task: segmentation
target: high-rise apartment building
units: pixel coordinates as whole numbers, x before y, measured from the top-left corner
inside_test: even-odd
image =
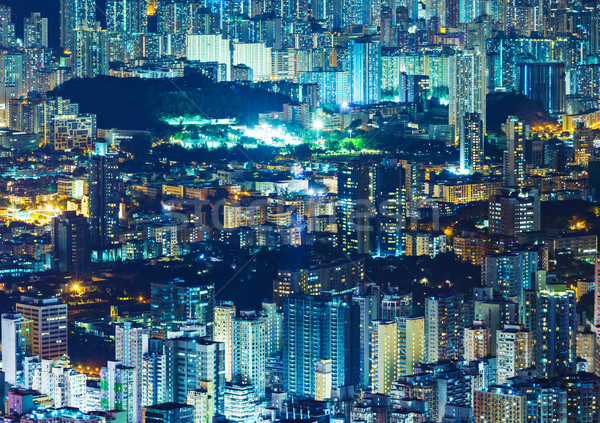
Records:
[[[553,50],[554,41],[549,37],[530,38],[522,37],[515,37],[497,36],[486,40],[488,56],[490,67],[493,71],[489,74],[490,89],[505,90],[513,90],[516,84],[516,65],[521,58],[530,56],[534,57],[536,61],[543,62],[550,62],[553,58]],[[509,3],[507,6],[512,7]]]
[[[116,361],[122,362],[123,365],[134,368],[136,373],[135,399],[137,420],[142,421],[142,402],[143,360],[144,354],[148,354],[148,344],[150,331],[141,325],[130,322],[125,322],[115,327],[115,357]]]
[[[495,299],[481,300],[476,299],[474,305],[474,320],[482,322],[491,329],[491,355],[496,356],[496,335],[497,331],[502,329],[506,325],[513,325],[519,323],[518,310],[519,312],[519,305],[511,300],[497,300]]]
[[[186,36],[186,56],[188,60],[208,63],[212,62],[224,66],[225,75],[224,80],[231,80],[232,51],[231,40],[223,38],[222,34],[190,34]]]
[[[402,239],[402,233],[405,226],[405,201],[404,182],[405,180],[404,169],[391,163],[384,164],[373,167],[373,196],[375,211],[376,215],[374,225],[375,236],[373,249],[373,253],[379,256],[397,256],[402,254],[403,250]]]
[[[525,186],[526,168],[525,147],[526,141],[529,136],[529,126],[515,116],[509,116],[505,125],[505,131],[507,139],[507,149],[504,153],[503,176],[505,186],[516,187],[523,188]]]
[[[25,82],[26,59],[24,55],[19,53],[9,53],[2,56],[0,60],[0,66],[3,76],[3,82],[5,90],[4,98],[2,100],[6,108],[10,98],[19,98],[27,93]]]
[[[33,328],[32,332],[33,344],[32,354],[40,357],[40,359],[58,359],[68,354],[68,335],[67,304],[63,304],[60,298],[56,297],[36,297],[22,296],[20,300],[16,305],[16,312],[21,314],[23,318],[29,319],[33,320]]]
[[[166,357],[164,349],[164,339],[151,338],[148,342],[148,352],[142,356],[142,378],[141,382],[142,406],[151,405],[161,403],[166,401],[167,387],[166,366]]]
[[[188,283],[180,279],[176,278],[166,281],[151,283],[151,306],[152,326],[154,330],[163,331],[177,331],[185,322],[194,322],[206,326],[206,333],[211,338],[213,334],[214,312],[214,298],[215,288],[213,284],[203,285],[192,282]]]
[[[405,253],[408,256],[430,256],[432,258],[441,253],[445,253],[447,246],[446,244],[447,238],[445,234],[440,232],[406,232]]]
[[[357,162],[341,165],[338,171],[338,184],[337,217],[338,245],[345,254],[367,254],[370,250],[370,206],[369,197],[370,175],[369,167]]]
[[[489,202],[489,233],[509,236],[513,236],[519,233],[526,232],[540,231],[540,203],[539,194],[537,189],[522,189],[511,187],[503,187],[490,197]]]
[[[157,3],[157,29],[159,34],[206,34],[207,32],[203,30],[204,28],[202,16],[206,14],[206,4],[198,1],[174,1],[164,2],[162,1]],[[222,7],[227,7],[227,4],[221,4],[214,9],[223,11]],[[221,19],[228,20],[227,16],[221,15]],[[232,4],[240,5],[240,2],[232,2]]]
[[[283,345],[283,314],[279,311],[275,302],[268,302],[262,301],[262,311],[261,315],[265,318],[266,332],[266,348],[265,352],[267,356],[277,354],[281,352]]]
[[[407,376],[413,374],[416,365],[425,362],[425,336],[424,317],[399,316],[395,318],[398,326],[398,376]]]
[[[511,378],[516,377],[519,370],[530,368],[533,364],[533,337],[532,333],[526,330],[522,326],[516,325],[505,325],[504,329],[496,331],[497,377],[497,381],[500,385],[505,383]]]
[[[200,338],[177,338],[165,340],[166,368],[166,386],[165,399],[169,402],[177,402],[182,403],[186,401],[189,391],[205,388],[207,382],[212,383],[212,406],[216,413],[223,413],[224,405],[225,374],[224,361],[224,349],[222,343]]]
[[[578,125],[573,134],[574,164],[587,166],[593,156],[594,148],[594,141],[595,137],[592,129],[585,128],[581,125]]]
[[[229,382],[233,379],[233,361],[234,333],[233,324],[236,314],[236,310],[235,305],[231,302],[224,302],[214,306],[214,316],[213,339],[214,341],[222,343],[224,348],[225,374],[226,381]]]
[[[24,48],[48,48],[48,18],[42,18],[40,13],[33,12],[29,18],[24,18],[24,35],[23,44]]]
[[[53,134],[54,127],[53,123],[56,116],[74,116],[79,115],[79,104],[61,97],[51,97],[46,99],[44,103],[37,108],[42,110],[37,112],[40,117],[38,120],[38,131],[34,131],[40,134],[40,141],[44,143],[49,143],[53,140],[54,132]],[[92,131],[97,130],[95,126],[95,120],[93,116],[89,116],[88,121],[94,125],[90,128],[89,124],[86,128],[86,136],[91,136],[93,141],[97,140]]]
[[[147,10],[148,4],[147,0],[108,0],[106,3],[106,27],[109,32],[117,32],[129,34],[144,33],[147,31]]]
[[[283,306],[284,320],[284,343],[283,354],[284,388],[289,394],[298,395],[314,396],[314,363],[322,359],[330,359],[332,363],[332,388],[346,385],[347,359],[349,337],[347,323],[349,319],[349,306],[342,297],[334,296],[316,296],[296,295],[286,299]]]
[[[342,3],[344,7],[343,7],[341,11],[339,12],[341,16],[337,18],[338,24],[342,24],[343,26],[368,24],[369,22],[368,20],[370,16],[366,7],[368,6],[368,3],[364,3],[351,1],[347,1]],[[366,9],[368,13],[363,13],[363,9]],[[334,23],[336,20],[334,17]]]
[[[89,162],[90,166],[89,189],[89,200],[91,235],[90,241],[92,249],[97,251],[99,261],[103,261],[105,252],[109,250],[114,243],[118,242],[119,222],[118,159],[116,155],[107,151],[106,143],[98,143],[95,153],[90,155]]]
[[[366,389],[370,386],[371,380],[371,334],[373,326],[373,322],[379,318],[379,305],[380,299],[378,295],[374,293],[364,292],[361,290],[352,296],[351,315],[351,346],[350,350],[351,358],[351,366],[350,370],[352,383],[359,389]]]
[[[233,60],[232,65],[245,65],[252,69],[251,76],[254,81],[268,80],[272,74],[272,56],[271,47],[267,47],[264,43],[233,43]],[[293,112],[299,110],[295,108],[291,108],[287,109],[284,105],[284,115],[287,115],[285,111]]]
[[[463,354],[463,345],[465,321],[465,300],[463,295],[459,294],[453,294],[449,295],[442,295],[425,298],[425,358],[427,362],[435,363],[442,360],[458,360]]]
[[[576,337],[576,356],[578,360],[577,365],[577,370],[589,373],[596,374],[600,373],[600,341],[595,330],[587,324],[585,325],[578,325]]]
[[[566,284],[548,284],[546,290],[538,292],[536,319],[537,324],[535,332],[535,361],[538,376],[548,378],[564,374],[574,369],[576,357],[576,334],[577,328],[576,295],[574,291],[566,288]]]
[[[479,113],[468,113],[461,117],[459,124],[460,126],[460,161],[459,166],[461,171],[481,171],[483,165],[484,153],[483,149],[484,145],[484,127],[483,122]]]
[[[494,292],[506,299],[510,297],[517,297],[521,299],[523,295],[523,290],[531,290],[536,288],[536,275],[539,265],[539,258],[538,251],[532,250],[513,251],[512,252],[489,255],[484,258],[482,268],[482,281],[483,285],[493,288]]]
[[[12,8],[4,5],[0,6],[0,44],[2,47],[9,48],[15,47],[16,43],[15,32],[15,25],[12,21]]]
[[[392,19],[392,8],[388,7],[381,7],[379,20],[380,24],[380,42],[383,47],[395,47],[397,43],[396,37],[394,37],[396,33],[395,29],[392,23],[396,19]]]
[[[481,265],[483,260],[484,248],[484,242],[476,232],[463,232],[459,235],[455,235],[453,241],[453,252],[463,261],[470,262],[475,265]]]
[[[458,2],[459,6],[459,21],[462,23],[470,23],[479,16],[482,8],[477,0],[466,0],[462,2]]]
[[[24,387],[24,361],[26,354],[26,343],[27,335],[26,331],[30,328],[29,320],[24,318],[20,313],[6,313],[1,316],[2,338],[2,369],[5,375],[5,381],[15,387]]]
[[[20,98],[10,100],[8,104],[8,127],[12,130],[34,133],[40,133],[44,122],[44,100],[41,98]]]
[[[486,128],[486,110],[485,103],[486,99],[485,66],[485,58],[486,54],[478,46],[477,48],[456,53],[452,58],[450,65],[450,77],[451,81],[449,85],[450,90],[449,97],[449,124],[454,125],[455,131],[455,137],[458,138],[460,133],[460,126],[463,119],[466,115],[473,113],[479,114],[483,129],[481,133],[485,134]]]
[[[600,398],[600,380],[596,377],[580,373],[577,375],[568,376],[564,377],[567,394],[567,412],[570,417],[570,421],[585,423],[595,423],[600,417],[599,411],[597,405]]]
[[[102,29],[99,22],[94,22],[91,26],[81,25],[74,29],[71,34],[71,69],[74,76],[80,78],[90,78],[109,74],[109,39],[107,31]]]
[[[142,356],[148,352],[149,330],[138,324],[131,322],[126,322],[115,326],[115,354],[116,360],[122,362],[125,366],[134,367],[140,367],[142,362]]]
[[[53,231],[53,239],[55,267],[59,272],[82,272],[88,270],[91,258],[89,221],[86,217],[80,216],[74,211],[66,211],[60,216],[55,217]]]
[[[101,368],[101,386],[100,401],[101,409],[105,411],[114,410],[121,410],[125,412],[125,419],[126,423],[138,423],[136,392],[136,387],[138,383],[136,368],[125,366],[119,361],[108,361],[106,366]]]
[[[256,399],[260,399],[265,396],[266,356],[266,327],[264,318],[256,315],[255,313],[242,311],[239,316],[233,320],[233,376],[234,380],[241,381],[242,383],[252,385]]]
[[[559,114],[565,112],[566,89],[566,82],[565,63],[552,61],[540,62],[527,61],[522,63],[517,63],[516,73],[517,77],[516,84],[517,92],[526,96],[551,114]]]
[[[56,360],[41,360],[41,364],[39,368],[34,371],[34,380],[32,388],[43,394],[48,395],[53,402],[56,408],[68,407],[81,408],[86,407],[86,392],[87,374],[80,373],[70,367],[67,359]]]
[[[72,52],[73,35],[73,31],[79,27],[90,28],[94,27],[96,19],[96,0],[60,0],[60,44],[63,48]]]
[[[463,356],[466,361],[475,361],[486,357],[491,356],[491,329],[485,325],[476,322],[476,324],[464,328],[464,351]]]
[[[380,90],[381,72],[381,46],[378,42],[360,41],[350,41],[349,48],[351,57],[350,62],[350,83],[353,103],[366,105],[370,104],[379,103],[381,96]]]
[[[371,336],[371,390],[375,393],[390,395],[391,384],[398,378],[397,368],[398,350],[398,329],[397,322],[392,320],[377,320],[373,322],[373,328]]]

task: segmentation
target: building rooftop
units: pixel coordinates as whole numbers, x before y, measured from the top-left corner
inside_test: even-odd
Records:
[[[165,411],[191,407],[190,405],[178,403],[170,402],[165,402],[167,403],[163,403],[150,406],[147,406],[146,409],[160,410],[164,410]]]
[[[62,304],[62,299],[59,297],[46,297],[38,296],[40,297],[26,296],[21,296],[19,303],[23,304],[39,306],[55,305]]]

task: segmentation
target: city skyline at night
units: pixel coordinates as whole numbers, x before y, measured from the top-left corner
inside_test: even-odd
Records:
[[[457,0],[0,0],[0,416],[8,423],[599,423],[600,417],[600,7],[599,1]]]

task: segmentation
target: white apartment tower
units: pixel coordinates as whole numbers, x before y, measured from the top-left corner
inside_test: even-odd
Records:
[[[135,398],[138,421],[141,422],[142,418],[142,380],[143,358],[148,351],[148,346],[150,331],[138,324],[130,322],[125,322],[115,327],[115,358],[125,366],[134,368],[136,372],[136,379],[138,382],[135,387]]]
[[[252,384],[257,399],[263,398],[265,394],[266,384],[265,380],[266,372],[266,327],[264,318],[257,316],[253,313],[246,314],[242,311],[242,315],[234,320],[233,325],[233,338],[234,342],[233,353],[233,374],[234,378],[246,384]]]
[[[508,379],[517,376],[518,370],[531,367],[533,363],[533,335],[528,331],[524,330],[522,326],[518,325],[506,325],[503,330],[498,330],[496,334],[497,338],[497,380],[498,384],[504,384]]]

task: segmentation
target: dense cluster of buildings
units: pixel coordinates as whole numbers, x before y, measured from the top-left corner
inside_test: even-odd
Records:
[[[21,297],[14,313],[2,314],[3,377],[9,387],[5,420],[42,421],[48,413],[65,420],[76,408],[84,418],[122,421],[193,422],[227,421],[238,422],[291,420],[357,422],[365,418],[380,421],[403,422],[407,419],[434,422],[495,421],[514,413],[513,421],[554,418],[569,422],[597,420],[600,359],[596,329],[576,314],[576,292],[548,275],[540,262],[539,251],[526,251],[502,257],[489,257],[484,267],[485,287],[473,289],[472,297],[458,292],[426,296],[422,312],[410,294],[385,294],[377,285],[367,282],[358,261],[355,276],[338,289],[310,294],[301,290],[283,297],[281,306],[265,300],[260,311],[239,309],[231,302],[214,300],[215,286],[174,279],[152,284],[150,319],[113,316],[110,321],[115,341],[114,361],[108,361],[94,378],[69,365],[67,346],[67,306],[59,298]],[[316,277],[324,284],[330,278],[322,274]],[[282,270],[278,279],[291,272]],[[310,276],[312,269],[301,270]]]
[[[600,422],[600,259],[593,219],[600,216],[600,159],[597,148],[600,90],[600,5],[576,2],[437,0],[403,2],[298,0],[294,1],[107,0],[101,11],[95,0],[60,0],[60,54],[53,54],[47,33],[54,23],[36,12],[23,20],[23,37],[17,37],[12,9],[0,5],[0,195],[0,249],[1,333],[0,412],[5,423],[209,423],[213,422],[446,423]],[[331,153],[299,160],[284,151],[273,161],[177,161],[159,148],[164,141],[145,131],[99,128],[96,114],[82,113],[77,103],[49,92],[71,78],[179,78],[194,69],[217,83],[235,83],[287,95],[290,103],[256,117],[322,131],[376,131],[391,123],[426,149],[437,143],[458,151],[458,161],[436,164],[426,155],[364,151],[352,158]],[[221,294],[229,282],[210,272],[210,265],[232,258],[231,269],[253,281],[249,264],[263,251],[310,251],[311,258],[293,263],[262,263],[273,270],[272,295],[254,308],[242,307]],[[98,318],[97,308],[87,316],[81,306],[136,298],[110,298],[100,283],[115,277],[123,262],[137,270],[151,265],[172,271],[172,278],[148,281],[147,297],[139,296],[138,313],[122,313],[112,304],[110,315]],[[503,119],[501,131],[490,134],[486,95],[519,93],[559,124],[539,126],[516,114]],[[69,336],[115,340],[111,357],[94,371],[69,361]],[[467,285],[412,276],[435,272],[436,260],[453,260],[456,266],[476,266],[482,278]],[[542,218],[542,207],[566,200],[580,208],[567,223]],[[149,138],[148,153],[139,157],[120,142]],[[53,277],[61,280],[55,296],[41,295]],[[411,282],[400,287],[390,281],[404,268]],[[180,276],[198,263],[210,263],[195,277]],[[434,116],[445,105],[449,116]],[[471,219],[470,230],[455,230]]]
[[[8,257],[38,261],[41,268],[78,275],[122,261],[141,263],[154,259],[169,260],[195,253],[205,259],[219,259],[213,254],[223,248],[254,252],[264,248],[325,244],[342,251],[347,258],[315,259],[311,265],[281,266],[273,280],[273,294],[258,310],[240,308],[216,294],[219,285],[175,278],[151,284],[150,312],[136,317],[111,316],[107,329],[76,321],[89,332],[115,338],[114,361],[108,361],[94,377],[68,364],[67,307],[59,298],[21,297],[13,311],[2,315],[3,373],[8,384],[6,418],[37,422],[52,414],[65,422],[77,408],[83,419],[171,422],[211,422],[213,418],[236,422],[301,420],[346,422],[375,421],[492,422],[511,412],[519,423],[554,415],[573,423],[584,416],[598,417],[597,403],[600,390],[600,344],[595,324],[600,318],[600,296],[596,295],[593,318],[577,310],[577,299],[598,284],[597,236],[580,231],[558,232],[543,229],[540,220],[540,190],[525,175],[532,169],[518,152],[518,137],[513,138],[502,170],[484,179],[470,180],[465,175],[442,178],[442,170],[405,161],[353,161],[345,163],[256,164],[251,167],[209,164],[182,169],[182,175],[193,169],[204,183],[142,183],[138,175],[122,173],[119,163],[127,157],[100,141],[89,157],[64,156],[57,187],[72,209],[35,226],[13,220],[3,245]],[[365,268],[367,260],[405,255],[434,257],[448,252],[481,267],[482,287],[453,292],[451,280],[443,291],[419,280],[428,293],[424,299],[370,279]],[[439,229],[439,216],[452,215],[459,205],[486,202],[487,226],[479,231],[452,235]],[[561,253],[596,264],[596,275],[573,286],[554,273],[553,263]],[[162,197],[162,211],[131,211],[133,202]],[[85,176],[69,175],[70,159],[87,168]],[[451,187],[468,186],[464,194],[448,194]],[[433,226],[426,229],[420,222],[428,212]],[[19,278],[24,267],[7,274]]]
[[[65,155],[61,159],[64,170],[52,169],[53,177],[29,178],[23,172],[46,169],[43,163],[10,166],[5,174],[13,179],[6,187],[11,205],[24,211],[6,211],[5,216],[15,228],[7,236],[6,252],[36,260],[41,268],[69,272],[91,271],[95,263],[183,256],[192,252],[210,252],[211,245],[226,245],[253,252],[265,248],[326,244],[348,255],[368,254],[374,257],[436,255],[452,250],[464,260],[480,264],[486,254],[508,251],[514,245],[544,243],[553,253],[572,250],[576,257],[592,262],[596,249],[596,235],[576,235],[576,230],[585,230],[585,224],[571,227],[574,233],[541,231],[539,202],[558,199],[546,197],[560,193],[543,187],[555,178],[547,175],[536,181],[524,176],[530,169],[525,159],[516,155],[507,158],[495,175],[479,176],[453,175],[438,167],[391,159],[337,163],[317,163],[265,165],[207,164],[176,168],[171,182],[149,182],[144,172],[123,175],[118,164],[127,158],[103,141],[97,141],[93,152],[86,157]],[[475,202],[486,202],[488,210],[486,225],[478,233],[452,234],[441,230],[440,219],[454,215],[460,207]],[[596,195],[583,172],[570,198],[589,199]],[[141,201],[162,202],[161,210],[139,210]],[[296,275],[287,286],[310,286],[308,277]],[[312,292],[337,286],[329,284],[306,290]],[[85,176],[73,175],[73,169],[86,169]],[[67,211],[59,212],[56,204],[66,204]],[[26,223],[38,222],[43,225],[26,228]],[[190,174],[195,175],[196,182],[186,181]],[[432,223],[427,227],[421,223],[428,218]],[[44,208],[39,203],[53,204]]]
[[[599,79],[598,9],[593,3],[504,5],[494,1],[460,3],[447,0],[409,3],[297,1],[223,1],[209,2],[190,0],[159,1],[155,4],[146,0],[110,0],[102,10],[93,0],[61,1],[60,8],[60,45],[64,52],[57,60],[48,44],[48,19],[35,12],[24,20],[24,38],[17,40],[9,6],[0,10],[6,30],[2,34],[0,45],[6,48],[0,64],[5,121],[9,121],[8,111],[11,100],[49,91],[69,79],[109,75],[120,77],[169,78],[183,75],[187,69],[196,69],[216,81],[235,81],[255,84],[266,90],[281,92],[313,108],[328,104],[367,106],[388,100],[409,106],[409,114],[426,109],[426,101],[433,98],[449,106],[449,115],[444,132],[453,132],[449,139],[461,141],[461,167],[479,171],[486,128],[486,93],[514,91],[527,97],[554,116],[567,115],[576,116],[597,106]],[[26,125],[15,123],[11,129],[27,132]],[[79,126],[86,117],[78,117],[71,125]],[[79,145],[59,145],[63,148],[75,148]],[[72,118],[76,113],[62,113]]]

